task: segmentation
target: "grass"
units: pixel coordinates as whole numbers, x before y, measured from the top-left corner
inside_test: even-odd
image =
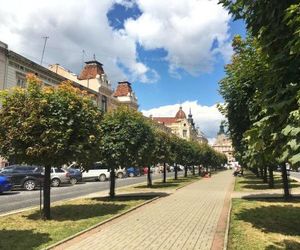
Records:
[[[228,247],[229,250],[256,250],[265,249],[269,250],[274,249],[285,249],[296,250],[300,249],[300,201],[286,202],[275,200],[262,201],[252,200],[234,199],[232,205],[231,221],[230,223]]]
[[[176,179],[175,181],[173,177],[172,178],[168,178],[166,183],[163,183],[162,180],[156,181],[155,180],[152,184],[152,187],[150,188],[147,187],[147,184],[145,184],[134,186],[134,189],[174,189],[182,187],[188,184],[197,180],[201,179],[201,177],[197,176],[191,176],[191,175],[187,177],[178,177],[177,181]]]
[[[243,192],[244,191],[249,191],[260,190],[269,189],[268,183],[263,183],[262,179],[256,177],[253,173],[249,171],[245,171],[243,177],[236,177],[235,188],[234,190]],[[282,189],[283,187],[281,176],[277,175],[274,175],[274,189]],[[294,180],[289,180],[290,184],[290,187],[293,188],[300,187],[300,183]]]
[[[151,196],[146,197],[130,196],[112,199],[104,198],[78,199],[62,203],[62,204],[53,206],[51,209],[52,220],[46,221],[40,219],[40,215],[38,210],[32,210],[8,216],[0,217],[0,249],[12,249],[16,250],[20,249],[41,249],[90,227],[98,223],[114,216],[140,204],[146,200],[152,198]]]

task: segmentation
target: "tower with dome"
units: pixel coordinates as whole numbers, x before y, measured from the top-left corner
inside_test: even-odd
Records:
[[[174,117],[155,117],[151,116],[152,120],[153,120],[171,129],[172,133],[178,136],[179,137],[189,141],[192,140],[198,141],[201,143],[207,143],[207,140],[202,132],[197,129],[195,125],[191,111],[191,109],[190,108],[188,116],[187,118],[186,114],[183,109],[181,105]]]

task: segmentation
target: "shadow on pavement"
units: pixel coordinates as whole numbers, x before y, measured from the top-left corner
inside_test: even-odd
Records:
[[[265,248],[267,250],[283,249],[292,250],[299,250],[300,248],[300,242],[295,241],[291,240],[282,240],[284,241],[276,242],[273,244],[275,245],[271,245]]]
[[[0,249],[10,249],[19,250],[28,249],[32,249],[36,248],[45,243],[49,242],[51,239],[48,234],[42,233],[37,233],[32,230],[0,230]]]
[[[291,205],[286,205],[282,206],[278,205],[272,205],[268,206],[262,206],[256,208],[244,209],[236,215],[238,220],[242,220],[246,222],[251,223],[253,227],[257,228],[265,232],[269,232],[278,233],[286,235],[292,235],[296,236],[300,235],[300,207],[295,207]]]
[[[251,200],[255,200],[268,201],[272,202],[276,200],[277,202],[280,201],[285,202],[286,200],[283,199],[283,192],[282,194],[274,193],[263,193],[259,194],[251,194],[243,196],[242,195],[242,199]],[[292,194],[291,198],[287,201],[289,202],[300,202],[300,194]]]
[[[74,221],[96,217],[99,217],[111,214],[111,215],[116,214],[121,210],[125,209],[126,205],[124,204],[116,204],[102,203],[97,204],[90,204],[66,205],[56,206],[51,209],[51,216],[53,221],[65,221],[67,220]],[[40,212],[38,211],[25,217],[32,220],[41,220]]]
[[[9,191],[11,192],[6,192],[0,193],[0,196],[7,196],[16,195],[20,193],[19,191]]]
[[[156,197],[164,197],[169,195],[168,193],[160,192],[143,192],[139,193],[131,193],[127,194],[117,195],[113,198],[107,197],[100,197],[92,198],[92,200],[100,201],[105,202],[114,202],[131,201],[135,201],[143,199],[144,200],[149,200]]]

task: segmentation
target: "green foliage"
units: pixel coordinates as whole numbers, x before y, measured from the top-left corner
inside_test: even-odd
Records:
[[[256,58],[251,58],[249,62],[259,62],[267,68],[262,72],[263,80],[255,84],[255,95],[249,95],[244,101],[257,103],[261,106],[261,110],[253,110],[257,117],[253,120],[249,119],[248,129],[253,131],[246,135],[245,139],[247,147],[241,148],[247,161],[256,159],[254,163],[257,163],[257,159],[280,162],[289,161],[294,164],[300,164],[299,153],[300,153],[299,128],[300,124],[299,119],[300,104],[299,106],[300,76],[300,62],[299,58],[300,52],[300,16],[299,18],[300,5],[299,1],[289,0],[264,0],[260,1],[244,0],[220,0],[219,2],[229,9],[233,16],[237,19],[243,18],[246,23],[248,32],[257,42],[256,48],[261,51],[261,55]],[[244,72],[252,71],[254,76],[249,78],[251,83],[255,83],[257,74],[253,67],[247,68],[242,66]],[[231,72],[227,72],[226,78],[231,77],[232,74],[238,74],[238,69],[236,68]],[[229,121],[230,126],[236,126],[238,123],[234,118]],[[234,78],[229,79],[229,86],[235,87]],[[247,86],[249,81],[242,79],[241,85]],[[240,57],[243,52],[236,49],[236,55]],[[247,111],[248,113],[253,112],[250,105]],[[227,87],[222,94],[230,92]],[[238,92],[243,96],[243,91]],[[233,58],[233,64],[235,61],[235,55]],[[262,151],[257,152],[258,148]]]
[[[16,89],[1,92],[1,99],[2,107],[0,110],[0,155],[15,163],[24,163],[45,166],[59,166],[74,161],[86,164],[96,159],[99,151],[99,144],[97,139],[100,138],[100,123],[103,117],[88,95],[72,87],[70,83],[66,82],[56,88],[50,87],[43,87],[38,79],[34,75],[29,75],[27,79],[28,89],[14,88]]]
[[[155,140],[153,156],[152,160],[153,164],[163,163],[167,163],[172,164],[171,145],[171,138],[169,135],[162,131],[158,129],[155,129],[154,132],[155,136]]]
[[[153,132],[149,123],[142,115],[141,113],[126,107],[119,107],[119,108],[111,112],[105,114],[101,126],[101,131],[102,133],[100,150],[101,154],[101,161],[109,167],[116,167],[141,166],[148,165],[152,158],[152,150],[153,150],[155,141]]]

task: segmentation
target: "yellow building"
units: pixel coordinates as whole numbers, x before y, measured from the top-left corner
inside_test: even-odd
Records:
[[[221,123],[220,128],[216,140],[212,147],[217,151],[223,153],[227,156],[228,162],[228,163],[233,162],[235,161],[234,154],[234,150],[233,148],[231,139],[226,135],[224,129],[224,125],[222,124]]]
[[[160,124],[164,125],[172,130],[171,131],[171,132],[179,137],[189,141],[192,140],[198,141],[198,142],[202,143],[206,142],[207,144],[207,140],[204,136],[203,133],[199,131],[195,128],[195,124],[192,117],[191,111],[191,109],[187,119],[186,115],[181,106],[180,105],[179,109],[176,114],[175,117],[153,117],[151,116],[152,119]]]
[[[93,61],[87,61],[79,76],[64,68],[58,64],[50,65],[49,68],[52,71],[66,78],[94,91],[98,93],[99,106],[104,112],[115,109],[119,105],[123,104],[137,110],[138,106],[137,99],[131,87],[131,83],[125,81],[119,82],[115,91],[113,90],[111,85],[107,78],[107,76],[104,71],[103,66],[104,65],[94,59]]]

